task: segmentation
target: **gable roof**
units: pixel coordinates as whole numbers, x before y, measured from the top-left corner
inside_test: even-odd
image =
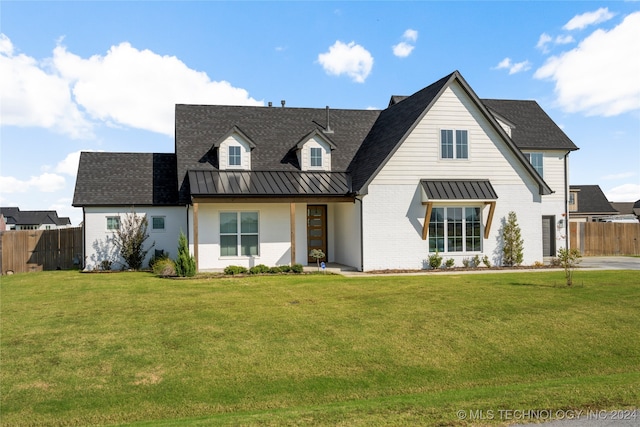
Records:
[[[177,179],[174,154],[154,153],[119,153],[97,152],[82,152],[80,158],[73,202],[72,206],[139,205],[174,205],[178,204],[177,195]]]
[[[302,138],[317,130],[319,134],[326,128],[328,113],[332,132],[329,138],[335,148],[332,152],[332,171],[344,172],[367,134],[380,114],[381,111],[332,109],[327,112],[326,108],[308,108],[202,105],[190,105],[178,104],[175,108],[177,176],[181,185],[179,194],[181,203],[189,203],[189,185],[186,173],[191,170],[217,171],[217,154],[209,149],[235,125],[249,136],[256,147],[251,151],[251,164],[253,170],[266,171],[290,171],[301,172],[294,149]]]
[[[532,100],[513,100],[491,99],[482,99],[481,102],[488,108],[490,112],[506,119],[514,125],[511,132],[511,138],[518,148],[522,149],[563,150],[573,151],[579,149],[536,102]]]
[[[18,207],[0,207],[0,212],[5,219],[5,224],[20,225],[38,225],[49,224],[59,226],[72,224],[69,217],[59,217],[56,210],[51,210],[21,211]]]
[[[577,210],[572,212],[574,214],[614,214],[619,213],[611,205],[598,185],[571,185],[569,190],[579,191],[577,199]]]
[[[454,72],[410,96],[406,97],[396,96],[392,97],[389,107],[383,111],[357,152],[348,170],[352,175],[353,190],[366,195],[368,185],[401,145],[406,138],[428,112],[447,87],[457,81],[484,116],[502,138],[508,147],[538,185],[540,194],[549,194],[554,193],[551,189],[535,170],[519,149],[480,100],[458,71]]]

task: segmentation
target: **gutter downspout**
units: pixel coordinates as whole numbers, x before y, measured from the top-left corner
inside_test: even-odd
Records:
[[[564,196],[564,206],[565,228],[565,248],[567,251],[570,247],[570,237],[569,214],[568,204],[569,200],[569,192],[570,190],[568,180],[568,155],[571,153],[568,150],[564,157],[564,183],[565,187]]]
[[[82,241],[82,261],[81,259],[82,270],[83,272],[86,268],[86,215],[85,206],[82,207],[83,212],[82,233],[83,236]]]
[[[360,271],[363,272],[364,270],[364,249],[363,216],[363,204],[362,199],[359,199],[356,197],[353,199],[360,202],[360,255]]]

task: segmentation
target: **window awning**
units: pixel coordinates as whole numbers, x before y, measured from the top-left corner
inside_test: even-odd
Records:
[[[425,241],[428,237],[428,229],[430,218],[434,203],[441,202],[449,202],[453,201],[460,202],[466,201],[483,202],[490,207],[484,227],[484,238],[488,239],[495,210],[496,202],[498,197],[494,189],[488,180],[421,180],[422,196],[422,204],[426,206],[425,218],[423,223],[422,238]]]
[[[422,202],[437,201],[464,201],[468,200],[485,201],[495,201],[498,197],[489,180],[421,180],[422,194]]]

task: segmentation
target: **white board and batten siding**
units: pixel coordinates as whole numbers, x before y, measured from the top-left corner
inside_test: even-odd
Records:
[[[91,270],[99,268],[103,260],[109,260],[113,262],[112,269],[120,269],[124,265],[113,242],[114,230],[107,230],[107,217],[120,217],[121,224],[126,216],[134,211],[125,207],[84,207],[85,240],[87,247],[85,247],[85,270]],[[176,259],[179,235],[181,230],[186,233],[187,227],[185,211],[185,207],[135,207],[135,215],[146,215],[148,222],[148,238],[145,242],[145,249],[148,249],[155,241],[155,246],[148,253],[142,267],[146,268],[149,260],[154,254],[156,250],[163,250],[172,258]],[[152,225],[152,217],[164,217],[164,230],[153,230]]]
[[[424,268],[428,255],[428,240],[422,240],[422,229],[426,208],[421,202],[420,179],[449,179],[490,180],[498,196],[490,237],[482,240],[483,248],[480,256],[487,255],[494,264],[500,261],[501,251],[498,247],[498,237],[502,220],[512,210],[516,212],[525,242],[525,264],[531,264],[542,259],[541,224],[542,198],[538,193],[538,186],[504,141],[458,84],[454,83],[445,91],[370,184],[364,200],[363,222],[365,227],[363,238],[365,270],[404,268]],[[468,159],[440,159],[440,129],[468,130]],[[442,206],[481,206],[485,224],[489,209],[481,203],[453,201]],[[462,259],[472,257],[477,253],[444,253],[443,258],[454,258],[457,265],[461,265]]]

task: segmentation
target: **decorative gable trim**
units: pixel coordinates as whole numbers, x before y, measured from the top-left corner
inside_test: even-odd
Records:
[[[302,137],[300,141],[296,144],[295,149],[298,150],[302,149],[307,142],[313,138],[317,137],[323,140],[330,148],[332,150],[336,149],[337,147],[329,137],[327,137],[325,133],[321,132],[317,129],[314,129],[303,137]]]
[[[231,136],[235,134],[241,137],[249,146],[253,150],[256,146],[252,139],[243,132],[239,127],[234,125],[231,129],[213,144],[213,148],[219,148],[221,144],[227,140]]]
[[[332,150],[336,149],[336,146],[324,132],[320,132],[318,129],[314,129],[303,137],[295,146],[296,153],[301,171],[331,171],[331,154]],[[314,158],[312,154],[314,150],[317,157]],[[318,157],[318,153],[321,153]]]

